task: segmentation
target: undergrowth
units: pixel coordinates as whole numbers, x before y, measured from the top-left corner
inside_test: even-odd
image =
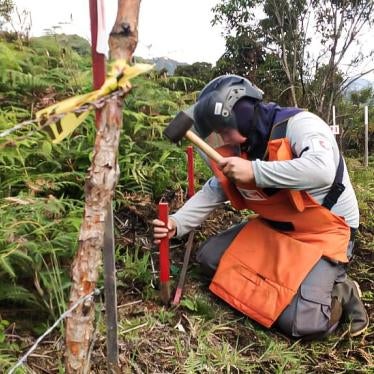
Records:
[[[71,261],[77,247],[77,239],[83,211],[83,189],[86,173],[90,165],[95,135],[94,116],[90,116],[69,138],[53,146],[47,136],[40,131],[18,131],[0,141],[0,370],[4,371],[15,363],[15,358],[30,345],[33,336],[40,335],[65,309],[70,282],[69,273]],[[209,294],[199,275],[192,275],[180,305],[168,309],[160,305],[151,263],[153,258],[149,243],[132,245],[120,239],[117,247],[118,285],[120,300],[123,304],[119,309],[120,363],[134,372],[199,373],[241,373],[368,372],[373,369],[372,327],[364,338],[350,340],[339,333],[322,342],[306,343],[292,341],[272,330],[268,331],[240,315]],[[134,205],[128,197],[136,195],[140,200],[156,202],[167,190],[186,189],[185,147],[170,146],[162,137],[162,132],[172,115],[196,100],[196,92],[204,82],[184,77],[161,77],[152,73],[134,80],[132,93],[125,99],[123,129],[121,135],[118,160],[121,171],[115,198],[117,211]],[[52,38],[22,47],[1,42],[0,47],[0,96],[3,100],[0,109],[0,131],[29,118],[35,110],[72,94],[87,92],[90,88],[90,55],[77,55],[75,50],[58,47]],[[361,223],[358,239],[358,257],[350,271],[364,286],[364,302],[373,307],[372,272],[374,221],[374,186],[373,159],[365,169],[359,159],[347,159],[360,207]],[[105,327],[102,320],[98,323],[100,336],[93,351],[95,373],[105,367]],[[210,173],[203,160],[196,156],[195,169],[197,190]],[[57,362],[63,362],[59,337],[63,332],[62,325],[51,347]],[[146,213],[142,228],[151,217],[151,207],[145,206]],[[196,238],[204,238],[205,233],[199,233]],[[178,269],[181,263],[174,263],[174,269]],[[58,363],[53,369],[62,370]],[[122,235],[117,225],[117,236]],[[222,223],[223,215],[217,218]]]

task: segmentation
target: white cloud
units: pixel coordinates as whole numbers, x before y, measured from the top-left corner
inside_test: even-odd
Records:
[[[213,16],[210,10],[219,0],[142,0],[140,6],[140,12],[138,28],[139,34],[139,41],[135,54],[146,57],[168,57],[183,62],[192,63],[198,61],[203,61],[215,63],[224,51],[224,41],[220,34],[221,30],[217,27],[213,27],[209,24]],[[36,36],[43,35],[46,29],[50,29],[56,26],[61,26],[58,32],[75,33],[90,40],[89,0],[14,0],[19,10],[26,9],[31,10],[32,26],[31,34]],[[106,25],[108,33],[115,22],[118,0],[105,0]]]

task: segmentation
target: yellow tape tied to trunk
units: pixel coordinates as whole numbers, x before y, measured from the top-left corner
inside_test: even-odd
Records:
[[[101,88],[92,92],[67,99],[36,112],[36,118],[41,125],[46,122],[50,116],[62,114],[62,116],[59,120],[48,125],[45,129],[51,136],[52,142],[56,144],[60,142],[74,131],[85,119],[88,115],[89,111],[81,113],[74,113],[75,110],[85,105],[96,101],[119,89],[127,89],[131,87],[130,80],[138,75],[142,74],[151,70],[154,66],[147,64],[136,64],[132,66],[128,65],[125,60],[118,60],[113,63],[112,68],[107,78]]]

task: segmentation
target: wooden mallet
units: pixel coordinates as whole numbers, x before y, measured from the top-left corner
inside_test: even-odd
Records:
[[[216,162],[220,162],[223,158],[218,152],[196,134],[190,130],[194,122],[188,115],[183,112],[179,112],[166,128],[163,133],[170,140],[175,143],[179,142],[183,137],[187,138],[189,140],[202,151],[210,158]]]

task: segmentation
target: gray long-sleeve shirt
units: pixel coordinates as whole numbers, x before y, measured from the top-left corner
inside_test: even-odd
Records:
[[[283,188],[307,191],[317,202],[322,203],[334,180],[339,161],[340,153],[335,139],[330,129],[324,121],[314,114],[307,112],[302,112],[289,119],[286,136],[290,143],[295,158],[287,161],[264,161],[257,159],[252,164],[256,186],[262,188]],[[171,216],[177,224],[177,235],[181,236],[200,225],[214,209],[224,203],[227,199],[216,177],[211,177],[200,191],[195,194],[184,206]],[[332,209],[332,212],[344,218],[350,227],[357,228],[359,224],[359,213],[357,200],[345,165],[344,167],[343,183],[346,188]]]

